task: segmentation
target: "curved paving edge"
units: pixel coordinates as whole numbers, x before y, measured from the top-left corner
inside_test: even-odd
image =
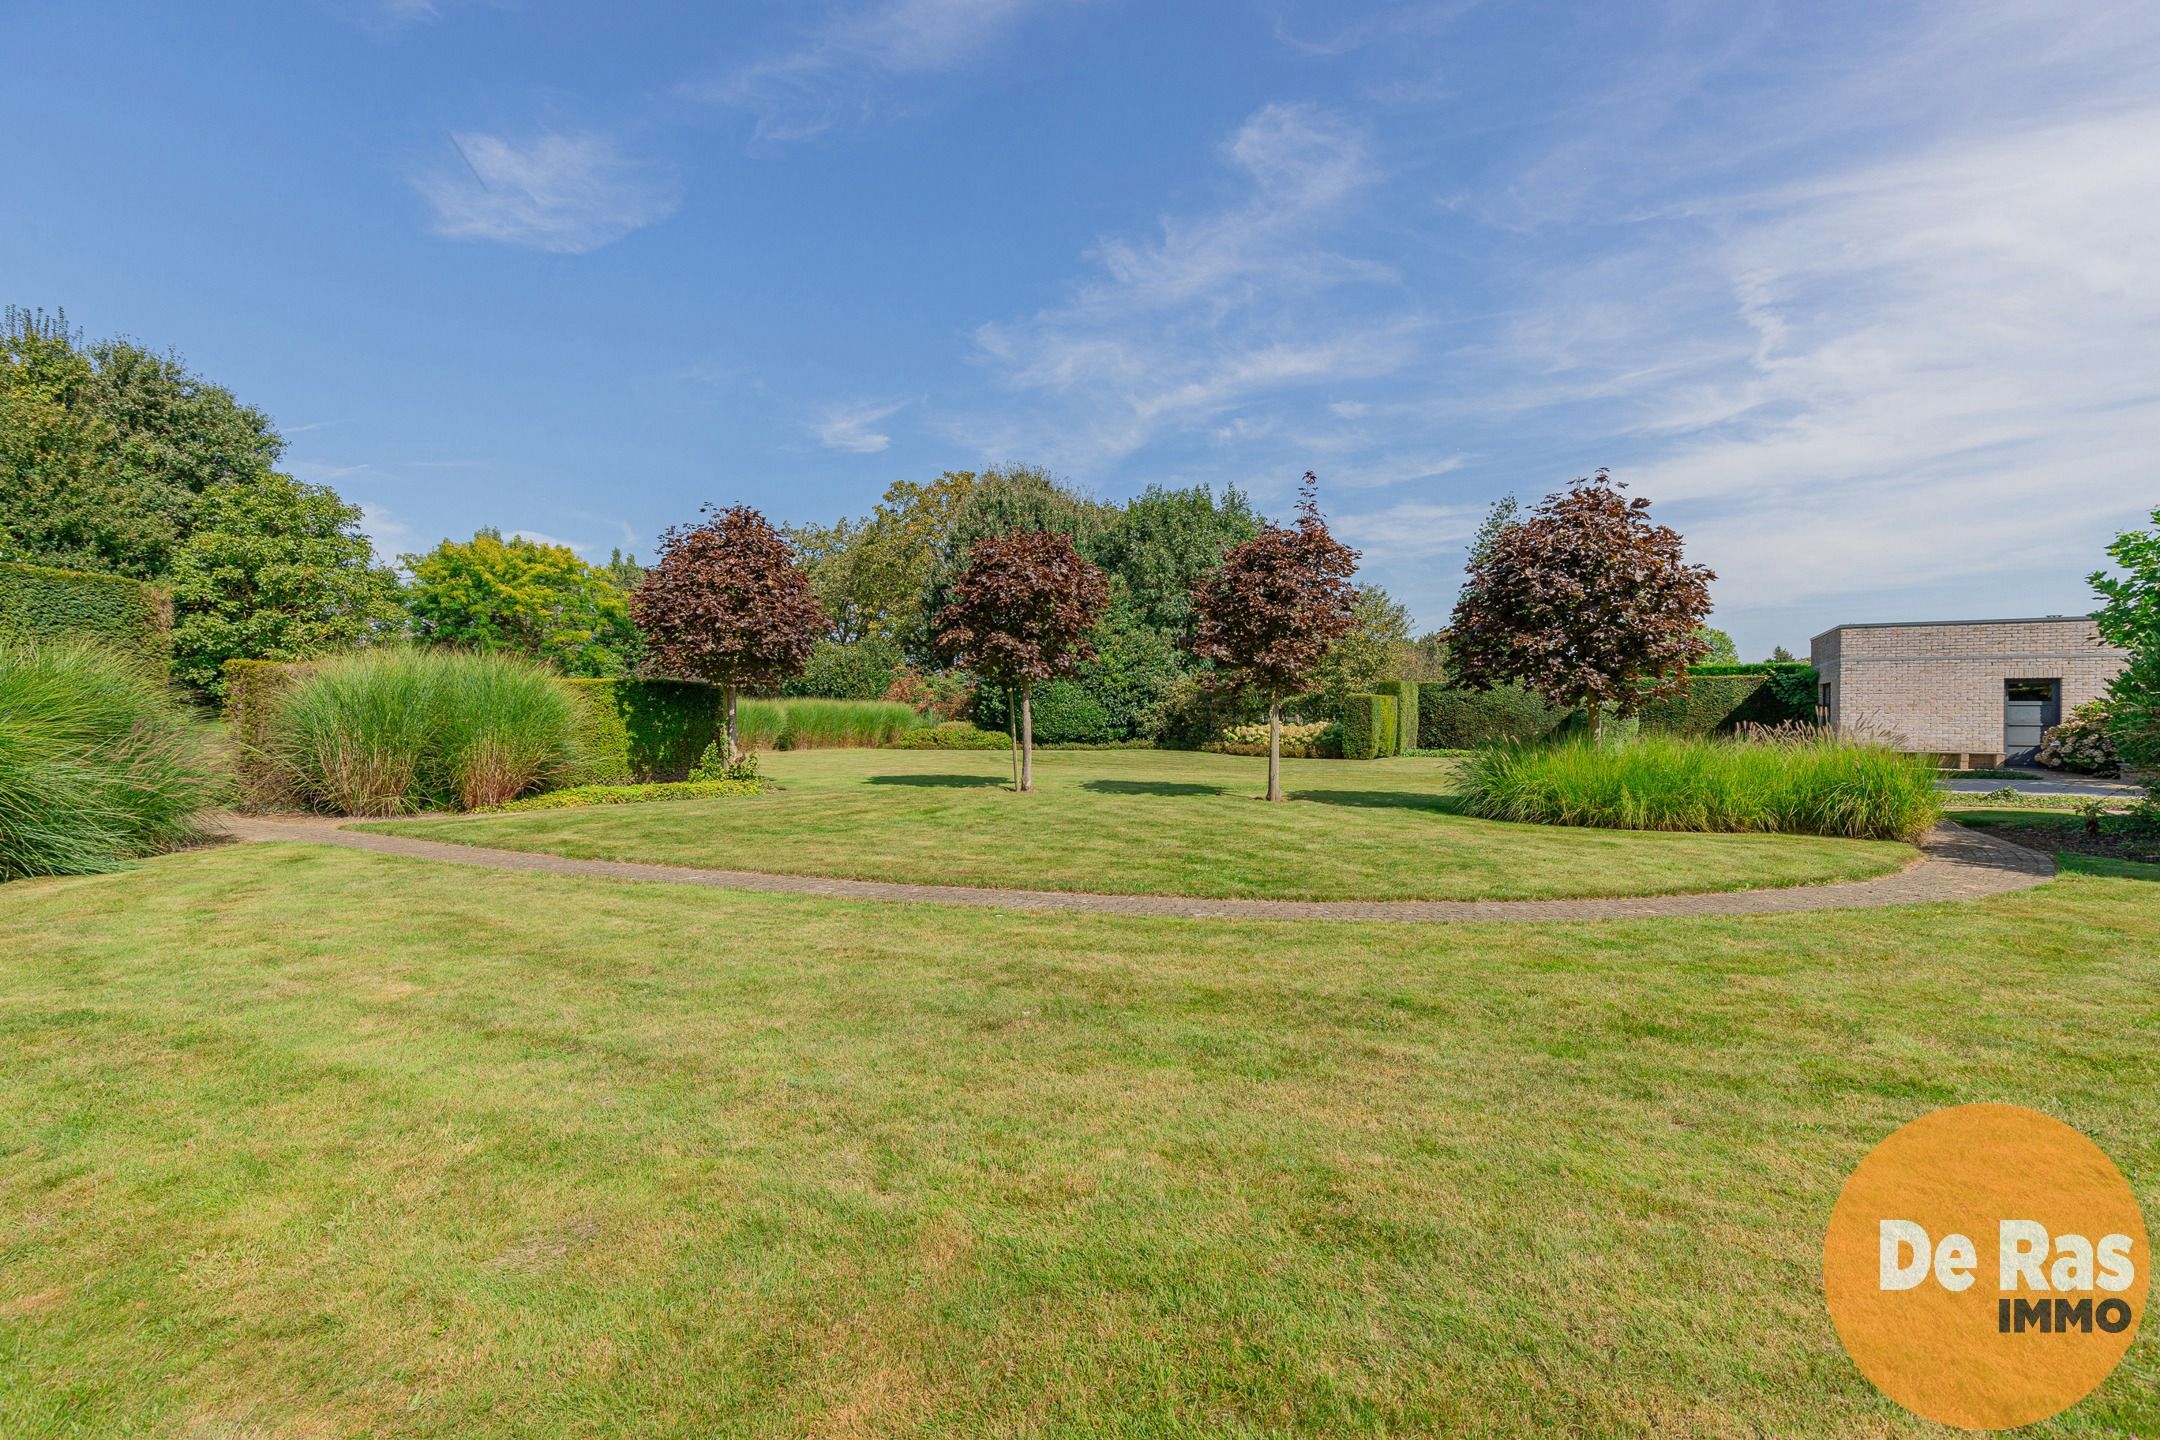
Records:
[[[858,900],[1181,918],[1418,922],[1607,920],[1664,916],[1747,915],[1872,908],[1972,899],[2030,888],[2054,877],[2053,857],[1946,822],[1921,840],[1923,859],[1898,872],[1869,880],[1760,890],[1641,897],[1498,901],[1301,901],[1092,894],[898,883],[579,859],[350,830],[338,819],[231,816],[224,822],[227,833],[241,841],[279,841],[326,844],[389,855],[516,871]]]

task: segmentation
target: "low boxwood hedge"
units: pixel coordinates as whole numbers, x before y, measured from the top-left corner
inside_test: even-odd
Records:
[[[902,750],[1010,750],[1011,738],[1004,732],[983,729],[966,722],[948,722],[939,725],[909,732],[900,736],[884,748]]]
[[[568,787],[518,799],[492,809],[489,813],[523,812],[598,805],[643,803],[756,795],[771,789],[770,782],[755,779],[717,780],[615,785],[587,785]]]

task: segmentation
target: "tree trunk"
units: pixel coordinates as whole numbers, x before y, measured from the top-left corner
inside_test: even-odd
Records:
[[[1033,791],[1032,770],[1032,729],[1031,696],[1032,682],[1023,682],[1020,693],[1021,759],[1021,775],[1020,790],[1024,793]]]
[[[1007,697],[1009,743],[1009,754],[1012,768],[1013,784],[1016,794],[1021,790],[1020,769],[1019,702],[1017,689],[1008,686]]]
[[[731,764],[740,754],[739,730],[737,715],[737,689],[733,686],[724,686],[723,691],[723,701],[725,713],[725,731],[727,758]]]
[[[1267,801],[1278,802],[1284,799],[1280,781],[1280,700],[1271,696],[1269,708],[1269,735]]]
[[[1594,745],[1601,744],[1603,736],[1603,725],[1602,708],[1598,701],[1593,699],[1586,702],[1586,714],[1589,737]]]

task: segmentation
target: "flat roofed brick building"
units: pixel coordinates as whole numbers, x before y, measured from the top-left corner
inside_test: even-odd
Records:
[[[1904,750],[1941,755],[1947,764],[1969,768],[2029,762],[2046,730],[2079,705],[2104,695],[2110,681],[2128,664],[2128,652],[2106,646],[2089,616],[2026,619],[1842,625],[1813,638],[1810,656],[1820,675],[1819,715],[1838,728],[1866,727],[1897,734]]]

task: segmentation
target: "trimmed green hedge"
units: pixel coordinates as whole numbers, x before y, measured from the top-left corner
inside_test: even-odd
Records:
[[[65,637],[87,640],[143,660],[163,671],[170,666],[171,600],[162,589],[128,578],[0,561],[0,641],[32,642]]]
[[[1692,668],[1688,693],[1644,706],[1639,718],[1641,732],[1689,737],[1728,733],[1742,723],[1772,724],[1813,720],[1817,677],[1812,664],[1709,665]],[[1525,743],[1554,738],[1570,728],[1571,711],[1553,706],[1533,692],[1513,683],[1480,693],[1436,682],[1418,686],[1417,749],[1463,749],[1498,742]]]
[[[966,722],[948,722],[937,726],[915,730],[902,735],[888,744],[885,748],[904,750],[1008,750],[1012,749],[1010,737],[1004,732],[981,729]]]
[[[1399,755],[1420,746],[1419,730],[1420,688],[1418,682],[1403,680],[1390,680],[1375,683],[1374,692],[1394,698],[1397,706],[1397,729],[1394,741],[1389,751],[1390,755]]]
[[[1353,693],[1344,697],[1340,717],[1342,757],[1346,759],[1374,759],[1399,753],[1399,719],[1397,701],[1393,696],[1371,693]]]
[[[1814,718],[1817,676],[1812,664],[1762,664],[1699,666],[1690,670],[1688,693],[1646,705],[1640,714],[1644,731],[1693,738],[1728,732],[1745,723],[1775,725],[1795,720],[1810,721]]]
[[[564,681],[584,704],[578,735],[582,757],[570,778],[573,786],[681,781],[686,777],[704,752],[725,731],[719,689],[693,681],[630,679],[572,679]]]
[[[1480,692],[1439,683],[1419,685],[1418,749],[1467,749],[1496,741],[1532,742],[1553,735],[1567,719],[1568,711],[1550,705],[1541,697],[1519,685],[1511,684]]]
[[[232,760],[236,801],[243,810],[272,809],[292,803],[263,755],[269,716],[276,700],[305,669],[305,664],[232,658],[221,667],[224,680],[224,712],[233,740]]]

